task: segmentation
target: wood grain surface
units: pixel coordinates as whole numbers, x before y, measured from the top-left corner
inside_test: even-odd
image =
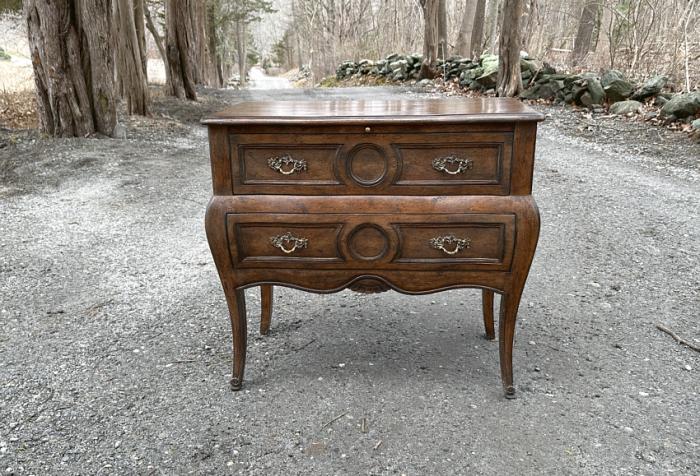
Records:
[[[542,121],[544,116],[528,107],[518,100],[510,98],[451,98],[447,99],[419,99],[364,100],[288,101],[263,101],[239,103],[202,120],[202,124],[264,124],[272,122],[280,124],[316,124],[389,123],[438,122],[497,122]]]

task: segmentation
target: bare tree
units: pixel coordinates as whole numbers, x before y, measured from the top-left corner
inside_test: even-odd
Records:
[[[194,40],[192,47],[192,56],[191,58],[195,83],[219,88],[220,84],[216,64],[216,58],[214,52],[210,51],[212,46],[212,42],[209,37],[212,30],[209,17],[211,0],[198,0],[190,3],[190,20],[192,24],[192,28]]]
[[[160,34],[153,20],[152,16],[151,11],[147,3],[144,3],[144,14],[146,26],[151,34],[155,44],[164,63],[164,65],[167,61],[167,56],[163,44],[164,38]],[[166,70],[167,73],[167,67]]]
[[[695,5],[695,0],[689,0],[688,2],[683,29],[684,41],[684,49],[685,83],[685,88],[688,93],[691,89],[690,78],[689,66],[690,58],[689,42],[688,33],[688,29],[691,18],[691,11],[692,13]]]
[[[237,60],[239,67],[241,85],[246,83],[247,71],[248,33],[248,25],[261,19],[260,15],[264,13],[270,13],[274,12],[271,1],[267,0],[231,0],[222,2],[220,10],[220,21],[227,25],[233,25],[236,40]]]
[[[535,29],[538,0],[524,0],[523,9],[523,13],[521,19],[520,35],[521,41],[521,48],[526,51],[530,51],[530,40],[533,35],[533,29]]]
[[[447,17],[447,11],[446,0],[438,0],[438,54],[440,58],[444,59],[447,57],[448,45],[447,39],[448,37],[447,28],[448,30]]]
[[[239,67],[240,84],[244,86],[247,82],[247,43],[246,28],[247,24],[241,20],[237,20],[235,23],[236,40],[237,50],[237,56]]]
[[[464,0],[464,7],[461,24],[459,30],[456,42],[455,50],[457,54],[466,57],[475,57],[481,54],[483,42],[485,13],[486,0]]]
[[[455,49],[456,53],[464,57],[468,57],[472,56],[472,47],[471,43],[474,29],[475,19],[477,8],[477,0],[465,0],[461,24],[456,42]]]
[[[423,9],[424,25],[423,58],[420,71],[420,78],[434,78],[436,75],[435,66],[438,55],[438,23],[440,0],[421,0],[421,5]]]
[[[614,44],[610,37],[613,37],[615,28],[615,17],[613,13],[613,8],[606,3],[603,2],[601,18],[599,24],[599,29],[597,42],[595,50],[596,57],[606,66],[611,67],[614,62],[614,55],[611,55],[611,46]]]
[[[126,100],[128,113],[144,115],[148,114],[149,100],[149,94],[147,82],[146,61],[145,41],[141,39],[136,25],[135,6],[134,0],[115,0],[113,5],[114,11],[114,28],[116,67],[120,96]],[[141,7],[141,27],[143,27],[143,11]],[[135,0],[136,4],[143,5],[141,0]]]
[[[297,63],[298,68],[302,68],[303,62],[301,44],[301,40],[300,33],[297,28],[294,35],[296,41]],[[292,5],[293,23],[295,27],[299,25],[298,16],[295,0],[292,0]]]
[[[477,0],[472,32],[471,43],[470,56],[474,58],[482,53],[483,49],[484,24],[485,16],[485,0]]]
[[[133,10],[134,24],[138,41],[143,70],[146,80],[148,76],[147,65],[148,67],[147,49],[145,27],[145,13],[146,11],[145,0],[133,0],[134,6]]]
[[[210,1],[207,3],[206,34],[208,43],[208,47],[206,53],[208,57],[207,74],[209,78],[209,85],[213,87],[221,87],[225,84],[224,71],[224,58],[219,48],[220,40],[217,34],[217,8],[216,1]]]
[[[230,0],[208,0],[207,11],[207,25],[208,29],[207,33],[209,44],[210,67],[214,68],[216,72],[218,86],[224,85],[225,79],[230,78],[232,68],[235,61],[232,51],[236,41],[231,31],[231,22],[227,10]]]
[[[98,0],[77,2],[66,0],[25,0],[24,5],[30,50],[33,66],[41,128],[47,133],[60,137],[79,136],[97,132],[110,136],[114,134],[117,121],[114,91],[112,45],[111,4],[110,0]]]
[[[488,19],[490,26],[489,34],[490,36],[490,50],[493,55],[497,52],[498,24],[500,9],[500,0],[489,0],[489,19]]]
[[[520,37],[519,24],[522,11],[522,0],[504,0],[503,9],[503,20],[500,37],[499,46],[499,64],[497,84],[497,95],[510,97],[517,95],[522,89],[522,81],[520,65]]]
[[[423,36],[415,27],[424,21],[423,8],[421,0],[294,0],[292,3],[292,12],[294,19],[290,26],[295,36],[294,42],[297,56],[297,62],[311,68],[315,76],[322,76],[333,72],[339,63],[346,60],[359,60],[363,58],[379,58],[391,53],[409,53],[422,50]],[[299,53],[303,54],[303,58],[299,58]]]
[[[658,10],[663,0],[645,0],[641,1],[632,2],[630,6],[626,11],[625,23],[631,27],[622,32],[626,41],[628,54],[626,59],[628,63],[629,70],[635,71],[639,62],[649,51],[649,43],[654,26],[658,18]]]
[[[196,100],[195,79],[193,68],[191,45],[195,44],[194,30],[189,12],[190,3],[195,0],[165,0],[166,34],[166,49],[167,59],[166,66],[169,70],[168,77],[169,81],[166,85],[166,91],[171,95],[181,98]]]
[[[578,26],[578,29],[575,40],[572,61],[575,66],[584,58],[590,49],[592,37],[598,14],[598,2],[587,0],[583,7]]]

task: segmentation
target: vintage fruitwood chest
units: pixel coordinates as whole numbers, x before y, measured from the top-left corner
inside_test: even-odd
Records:
[[[244,288],[261,286],[262,308],[261,333],[268,333],[272,310],[272,285],[283,285],[314,292],[333,292],[348,288],[362,292],[379,292],[391,289],[412,295],[466,287],[482,288],[486,337],[494,340],[493,304],[494,292],[501,294],[499,329],[501,376],[506,396],[513,397],[512,354],[515,323],[521,295],[537,245],[540,219],[531,191],[537,123],[544,117],[515,100],[450,98],[433,100],[295,101],[241,103],[202,121],[208,126],[214,195],[206,212],[206,229],[210,247],[222,282],[230,313],[233,337],[232,389],[239,390],[243,381],[247,336]]]

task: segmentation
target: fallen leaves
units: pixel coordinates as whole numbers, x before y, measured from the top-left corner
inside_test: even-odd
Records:
[[[25,89],[27,90],[13,91],[3,90],[0,94],[0,127],[15,129],[23,129],[36,128],[38,125],[38,119],[36,98],[33,90]]]

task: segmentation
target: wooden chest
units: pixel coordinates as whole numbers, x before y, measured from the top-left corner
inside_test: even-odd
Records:
[[[515,322],[520,299],[539,236],[539,215],[531,194],[536,128],[544,116],[511,99],[472,99],[452,98],[436,100],[343,101],[302,101],[242,103],[202,121],[208,125],[214,194],[206,213],[207,235],[229,306],[234,340],[234,362],[231,386],[235,391],[242,386],[246,347],[245,287],[261,286],[263,309],[261,333],[268,333],[272,310],[272,285],[283,285],[314,292],[333,292],[348,288],[368,293],[391,289],[410,294],[429,293],[453,288],[472,287],[482,288],[486,337],[494,339],[493,292],[500,292],[499,339],[502,380],[507,397],[513,396],[512,349]]]

